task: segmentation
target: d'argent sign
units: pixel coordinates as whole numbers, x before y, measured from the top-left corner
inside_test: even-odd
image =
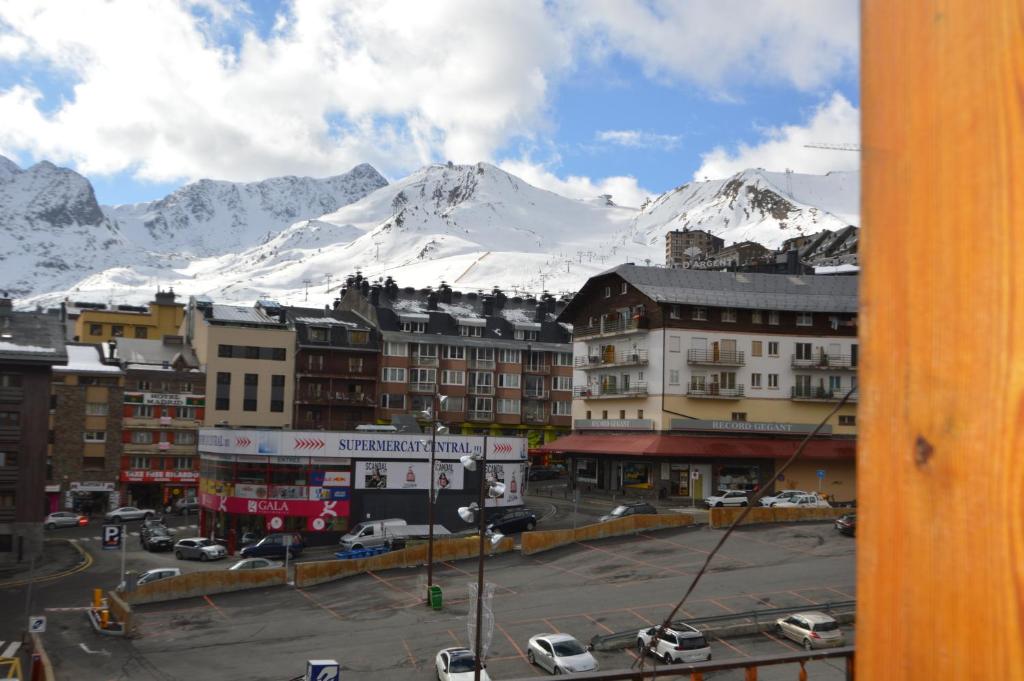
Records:
[[[760,422],[688,419],[672,419],[671,424],[672,430],[703,431],[717,431],[751,433],[780,434],[804,434],[812,432],[817,424],[773,422]],[[831,425],[825,424],[818,433],[825,435],[831,434],[832,429]]]

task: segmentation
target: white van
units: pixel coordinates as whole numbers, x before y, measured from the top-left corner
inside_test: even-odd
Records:
[[[390,538],[389,528],[405,527],[407,523],[404,519],[392,518],[393,519],[371,520],[362,522],[353,527],[349,532],[341,538],[340,543],[341,547],[346,550],[384,546]]]

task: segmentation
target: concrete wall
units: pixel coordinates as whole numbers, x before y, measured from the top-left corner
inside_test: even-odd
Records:
[[[427,546],[426,543],[362,559],[335,560],[295,563],[295,583],[297,587],[305,587],[336,580],[367,572],[422,565],[427,563]],[[479,536],[471,536],[441,540],[435,539],[433,555],[435,563],[469,558],[478,556]],[[515,548],[512,537],[505,537],[498,546],[488,551],[492,554],[510,552]]]
[[[139,604],[157,602],[264,587],[282,585],[287,581],[284,567],[253,570],[215,570],[190,573],[145,584],[132,592],[123,594],[122,598],[129,604]]]
[[[791,522],[830,520],[852,512],[850,508],[825,508],[809,509],[787,508],[752,508],[741,524],[749,524]],[[709,512],[709,526],[714,529],[725,528],[731,525],[744,509],[738,508],[712,508]]]
[[[122,623],[125,632],[130,632],[132,624],[132,610],[130,606],[120,595],[110,590],[106,595],[108,608],[114,620]]]
[[[693,516],[685,514],[660,514],[656,515],[634,515],[610,521],[572,529],[524,532],[521,536],[521,550],[524,556],[549,550],[578,541],[594,540],[631,534],[641,531],[687,526],[694,524]]]

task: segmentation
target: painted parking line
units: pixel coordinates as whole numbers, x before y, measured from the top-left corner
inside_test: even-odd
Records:
[[[745,652],[733,644],[730,643],[724,639],[715,636],[713,639],[723,644],[729,648],[743,657],[749,657],[749,654]]]
[[[637,536],[646,540],[669,544],[681,548],[707,556],[712,551],[685,544],[660,537],[655,537],[641,532]],[[744,560],[736,558],[730,555],[719,552],[716,557],[726,558],[743,566],[753,566],[754,564]]]
[[[783,639],[773,635],[767,632],[761,632],[763,636],[788,649],[794,651],[799,651],[800,648]]]
[[[824,588],[846,598],[852,600],[856,600],[855,596],[835,588],[826,586]]]
[[[366,574],[377,580],[387,586],[391,589],[405,594],[414,600],[418,603],[422,600],[419,596],[407,590],[392,583],[391,579],[386,579],[376,574],[375,572],[367,570]]]
[[[471,572],[464,570],[449,562],[444,561],[439,564],[446,567],[447,567],[463,575],[475,578],[478,574],[475,572]],[[496,584],[497,589],[516,596],[517,592],[501,584]]]
[[[344,618],[332,608],[322,603],[316,599],[304,589],[298,588],[295,590],[318,607],[324,610],[340,621]]]
[[[529,664],[526,654],[504,628],[501,624],[495,622],[496,627],[508,640],[517,654],[521,659]]]
[[[671,572],[679,576],[693,576],[692,572],[686,572],[672,568],[666,568],[650,562],[628,556],[624,554],[608,550],[582,542],[578,544],[589,549],[611,555],[620,560],[626,560],[633,563],[647,567],[661,570],[663,572]]]
[[[417,659],[410,648],[407,641],[403,638],[402,642],[407,654],[409,660],[417,672],[420,671],[420,667],[418,663]]]
[[[223,611],[221,608],[216,605],[208,595],[204,595],[203,598],[210,607],[221,617],[226,620],[230,619]]]

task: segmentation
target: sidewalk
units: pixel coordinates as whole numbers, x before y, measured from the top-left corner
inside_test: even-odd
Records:
[[[84,553],[74,547],[68,539],[45,539],[43,546],[43,553],[36,559],[33,571],[30,561],[26,559],[19,563],[7,566],[0,567],[0,588],[11,586],[25,582],[30,579],[30,572],[33,580],[37,581],[57,575],[80,566],[86,559]]]

